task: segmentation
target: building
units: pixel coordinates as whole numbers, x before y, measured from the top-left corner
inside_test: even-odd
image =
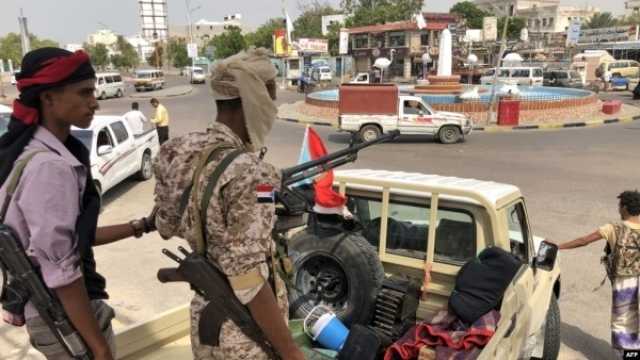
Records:
[[[527,25],[529,32],[544,33],[565,33],[573,20],[583,21],[587,20],[600,11],[599,9],[592,6],[578,7],[553,5],[551,6],[536,6],[526,9],[518,10],[517,15],[526,19]]]
[[[322,34],[323,36],[327,36],[329,34],[329,30],[332,25],[337,24],[344,25],[346,17],[345,15],[341,14],[336,14],[338,15],[334,15],[322,16],[321,23],[322,21],[321,27],[322,25]]]
[[[350,54],[355,59],[355,72],[365,72],[370,70],[371,66],[377,58],[382,57],[390,58],[393,49],[393,56],[392,63],[386,73],[389,77],[398,77],[408,80],[412,77],[418,76],[422,68],[422,56],[428,51],[433,59],[437,59],[440,34],[445,29],[449,28],[461,30],[459,26],[461,19],[455,15],[435,13],[423,13],[427,25],[426,29],[419,29],[416,20],[395,22],[384,24],[352,28],[348,29],[350,38]]]
[[[631,16],[632,15],[636,15],[640,14],[640,0],[629,0],[625,2],[625,8],[627,12],[627,15]]]
[[[87,41],[88,44],[94,46],[98,44],[104,45],[108,48],[114,47],[117,43],[118,37],[113,31],[106,29],[102,29],[88,36]]]
[[[127,37],[126,40],[129,43],[136,49],[139,58],[142,62],[146,62],[146,59],[154,52],[155,48],[153,42],[146,39],[140,35],[136,35],[131,37]]]
[[[508,13],[511,15],[519,15],[520,11],[536,7],[558,6],[560,4],[560,0],[474,0],[474,2],[479,8],[492,14],[496,14],[498,16],[503,16]]]
[[[239,13],[234,15],[225,16],[223,21],[217,21],[219,22],[202,19],[192,24],[192,28],[194,40],[200,47],[206,46],[212,38],[225,32],[226,27],[231,26],[239,27],[244,34],[253,30],[242,22],[242,17]],[[189,24],[183,25],[171,26],[170,29],[172,36],[189,39]]]

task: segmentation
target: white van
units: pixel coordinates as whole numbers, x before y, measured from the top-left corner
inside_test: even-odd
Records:
[[[116,97],[118,98],[124,96],[125,92],[125,85],[123,81],[122,77],[120,73],[96,73],[96,84],[95,97],[101,99],[105,99],[111,97]]]
[[[136,91],[148,90],[163,89],[165,82],[164,75],[162,71],[155,69],[148,69],[146,70],[137,70],[135,74],[135,87]]]
[[[507,67],[505,68],[501,68],[498,77],[498,83],[511,83],[519,85],[542,86],[544,80],[542,67]],[[493,85],[495,74],[495,69],[489,69],[481,79],[481,83],[484,85]]]

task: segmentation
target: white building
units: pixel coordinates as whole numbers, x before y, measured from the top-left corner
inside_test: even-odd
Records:
[[[334,24],[337,24],[344,25],[346,17],[345,15],[341,14],[336,14],[338,15],[334,15],[322,16],[322,35],[326,37],[329,33],[329,27]]]
[[[560,0],[474,0],[474,3],[481,9],[496,15],[499,16],[503,16],[509,13],[512,15],[519,15],[520,11],[531,8],[535,6],[540,7],[552,6],[560,4]]]
[[[640,0],[629,0],[625,2],[625,8],[627,12],[627,15],[632,15],[639,14],[640,12]]]
[[[126,40],[129,43],[136,49],[139,58],[141,62],[145,62],[148,57],[152,54],[155,48],[152,42],[147,40],[140,35],[136,35],[131,37],[127,37]]]
[[[530,32],[541,33],[563,33],[567,30],[573,20],[583,21],[587,20],[600,11],[599,9],[592,6],[581,7],[552,5],[541,7],[535,6],[531,8],[527,9],[518,10],[518,16],[525,18],[527,23],[527,27]]]
[[[103,29],[89,35],[87,41],[88,44],[94,46],[98,44],[102,44],[109,48],[115,46],[117,42],[118,37],[115,33],[107,29]]]
[[[200,45],[198,46],[205,46],[212,38],[225,32],[226,27],[231,26],[235,26],[241,29],[242,33],[246,33],[252,31],[252,29],[241,21],[243,17],[239,14],[234,14],[236,15],[225,16],[223,21],[211,21],[202,19],[194,23],[192,26],[194,41]],[[189,39],[189,25],[180,25],[176,26],[172,25],[170,28],[171,35],[177,37]]]

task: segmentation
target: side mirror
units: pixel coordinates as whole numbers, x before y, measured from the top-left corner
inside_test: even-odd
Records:
[[[101,156],[109,154],[113,151],[113,147],[110,145],[101,145],[103,146],[99,146],[97,152],[98,156]]]
[[[421,117],[422,116],[426,114],[425,113],[423,110],[419,110],[418,113]]]
[[[558,252],[558,248],[557,245],[550,243],[546,241],[542,241],[539,249],[534,259],[534,265],[536,269],[542,269],[540,270],[550,271],[554,268]]]

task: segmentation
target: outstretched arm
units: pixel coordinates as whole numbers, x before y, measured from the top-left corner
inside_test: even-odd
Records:
[[[572,249],[585,246],[604,238],[598,230],[590,234],[565,243],[556,243],[560,250]]]

